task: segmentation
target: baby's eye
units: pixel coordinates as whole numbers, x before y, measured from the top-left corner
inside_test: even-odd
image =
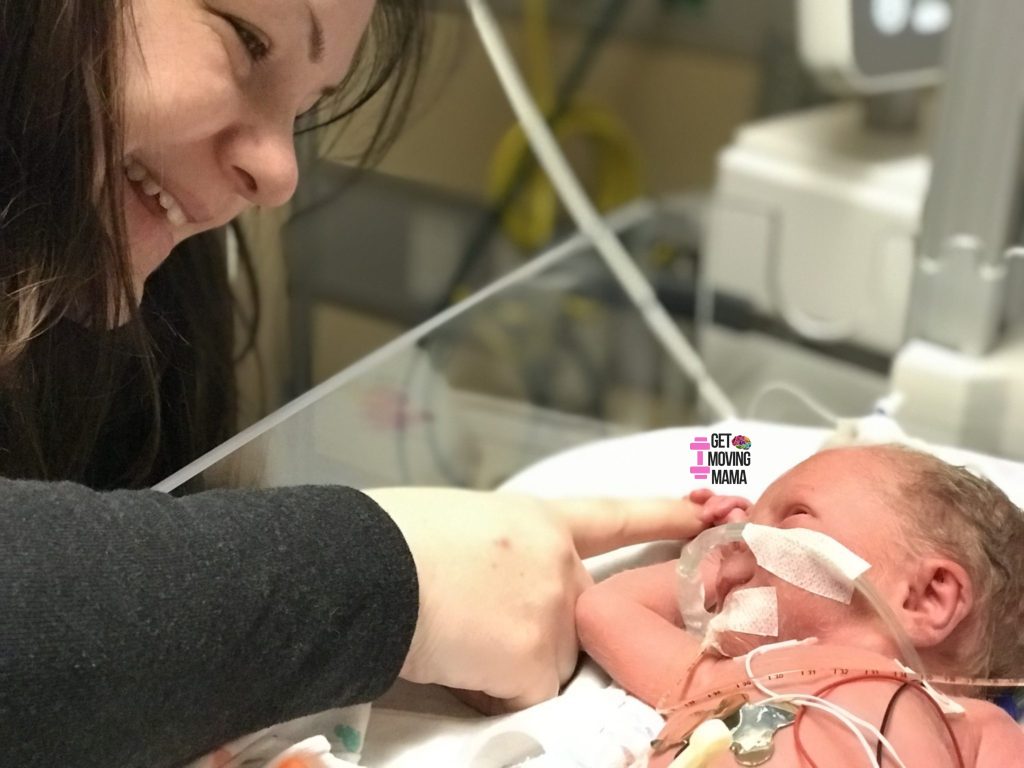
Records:
[[[789,520],[797,522],[803,522],[813,517],[813,516],[809,508],[802,506],[796,506],[787,510],[783,520]]]

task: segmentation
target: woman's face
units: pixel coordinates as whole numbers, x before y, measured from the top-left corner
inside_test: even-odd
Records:
[[[291,198],[298,179],[293,137],[294,120],[343,79],[369,21],[374,0],[132,0],[137,40],[128,39],[125,103],[126,113],[124,166],[127,177],[125,208],[130,253],[138,289],[177,243],[192,235],[224,224],[252,205],[279,206]]]

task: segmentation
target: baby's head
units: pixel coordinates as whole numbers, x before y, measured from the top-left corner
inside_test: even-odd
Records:
[[[1024,541],[1024,514],[993,482],[925,453],[890,445],[878,449],[900,473],[900,485],[894,497],[894,509],[902,513],[907,552],[917,560],[934,557],[949,558],[965,569],[973,594],[972,609],[946,641],[937,647],[941,661],[965,674],[984,676],[1019,676],[1024,670]]]
[[[750,510],[751,522],[783,528],[808,528],[830,535],[873,565],[867,576],[890,604],[931,671],[986,676],[1018,674],[1024,669],[1024,640],[1019,630],[1024,620],[1024,515],[994,484],[927,454],[896,445],[831,449],[811,457],[773,483]],[[837,606],[785,598],[786,590],[779,589],[780,617],[788,608],[794,628],[806,617],[804,631],[848,637],[856,629],[853,619],[865,621],[864,608],[840,611]]]

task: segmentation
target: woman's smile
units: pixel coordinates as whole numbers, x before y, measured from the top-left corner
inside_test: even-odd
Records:
[[[179,201],[173,194],[163,187],[143,165],[134,159],[129,159],[125,167],[125,172],[131,186],[139,197],[145,207],[155,216],[163,216],[174,227],[181,227],[196,220],[194,216],[187,214]]]

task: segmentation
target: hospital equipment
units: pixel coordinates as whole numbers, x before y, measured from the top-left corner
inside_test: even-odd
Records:
[[[671,764],[671,768],[703,768],[714,759],[728,750],[733,740],[732,732],[721,719],[713,718],[703,722],[690,736],[687,749]]]
[[[767,762],[774,753],[774,735],[779,729],[794,724],[796,717],[796,710],[781,704],[744,704],[739,711],[739,722],[732,733],[731,750],[740,766],[756,766]]]
[[[707,372],[702,361],[658,301],[650,286],[622,244],[591,203],[560,149],[549,126],[525,86],[489,6],[482,0],[467,0],[467,4],[489,56],[514,110],[539,161],[549,175],[559,195],[581,232],[588,237],[637,309],[644,321],[675,361],[695,382],[699,392],[718,417],[727,418],[735,414],[732,404]]]
[[[952,13],[952,0],[834,0],[828,3],[798,0],[799,45],[804,62],[835,90],[856,93],[886,93],[934,84],[938,81],[942,36],[949,29]]]
[[[1024,426],[1024,301],[1024,270],[1019,263],[1022,221],[1019,215],[1024,56],[1016,33],[1024,22],[1024,7],[1012,0],[978,3],[878,1],[822,3],[808,0],[799,4],[801,48],[806,62],[837,92],[862,98],[746,125],[721,156],[706,243],[706,284],[712,295],[741,298],[763,316],[780,318],[798,343],[786,349],[821,396],[826,389],[835,402],[858,397],[878,384],[842,383],[829,359],[842,356],[890,377],[883,407],[915,436],[1020,458],[1024,450],[1016,438]],[[759,346],[722,329],[709,328],[701,346],[716,377],[727,375],[724,361],[739,354],[759,355],[767,369],[778,343],[764,336]],[[936,102],[901,89],[934,83],[941,36],[946,35],[942,83]]]

